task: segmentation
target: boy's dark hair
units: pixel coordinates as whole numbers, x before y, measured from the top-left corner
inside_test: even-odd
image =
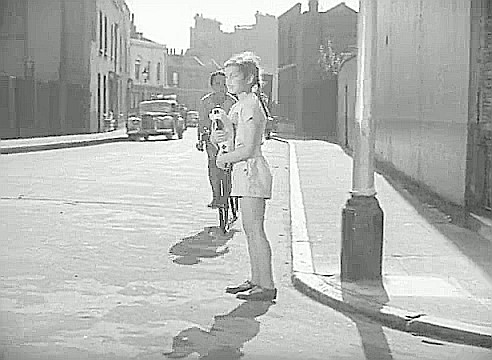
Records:
[[[212,73],[211,72],[210,79],[210,86],[214,85],[213,84],[213,80],[214,80],[216,76],[221,76],[225,77],[225,72],[221,70],[217,70],[219,71],[216,71]]]

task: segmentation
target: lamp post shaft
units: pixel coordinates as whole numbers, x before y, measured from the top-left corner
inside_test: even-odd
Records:
[[[355,114],[355,129],[356,139],[354,148],[352,188],[351,197],[347,202],[342,213],[341,280],[346,281],[381,280],[382,266],[383,224],[383,214],[376,196],[374,181],[374,147],[373,98],[375,78],[377,43],[377,0],[360,0],[358,26],[357,96]]]
[[[357,93],[356,101],[355,118],[356,133],[358,138],[356,144],[353,168],[353,185],[352,192],[356,195],[371,196],[375,195],[374,180],[374,136],[373,113],[373,96],[375,80],[375,72],[377,45],[376,43],[377,35],[377,20],[376,16],[377,4],[376,0],[360,0],[360,6],[358,24],[358,36]]]

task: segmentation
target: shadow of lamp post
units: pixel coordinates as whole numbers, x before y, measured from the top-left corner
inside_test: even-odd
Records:
[[[382,281],[383,214],[376,196],[374,181],[374,154],[373,95],[375,84],[377,24],[377,0],[361,0],[358,18],[358,39],[357,92],[355,113],[355,133],[356,137],[353,160],[353,171],[351,196],[347,201],[342,212],[341,281]]]

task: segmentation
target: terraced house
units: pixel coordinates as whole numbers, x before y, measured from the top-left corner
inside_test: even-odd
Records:
[[[1,0],[0,5],[0,130],[2,138],[9,138],[92,132],[102,131],[102,121],[104,114],[111,111],[115,114],[126,113],[130,22],[130,12],[124,0]]]

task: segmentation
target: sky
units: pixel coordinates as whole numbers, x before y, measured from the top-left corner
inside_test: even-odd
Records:
[[[258,10],[261,14],[269,14],[278,17],[284,13],[297,3],[301,3],[303,12],[308,10],[308,0],[185,0],[126,0],[131,12],[135,14],[135,20],[137,31],[142,32],[145,37],[171,48],[177,49],[177,54],[181,49],[185,50],[189,48],[190,27],[194,27],[194,16],[198,13],[207,18],[214,19],[222,23],[221,30],[225,32],[234,32],[234,25],[255,25],[255,14]],[[325,11],[339,4],[343,0],[319,0],[319,11]],[[359,5],[359,0],[345,0],[346,5],[358,11]]]

